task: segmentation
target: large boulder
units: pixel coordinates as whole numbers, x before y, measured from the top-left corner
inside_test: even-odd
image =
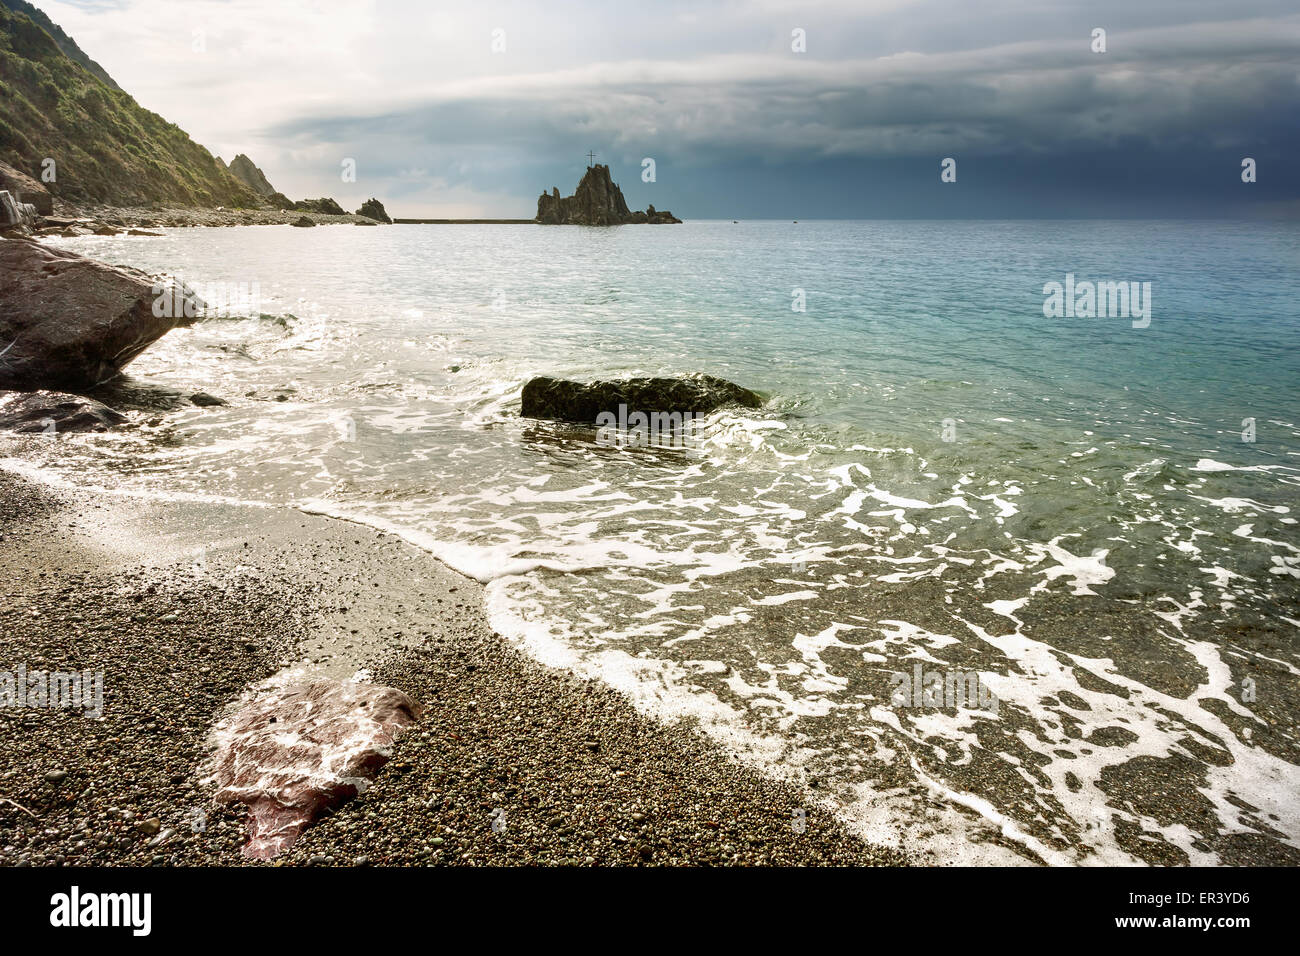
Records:
[[[0,230],[16,230],[26,235],[35,224],[37,216],[35,207],[28,203],[19,202],[13,194],[7,190],[0,190]]]
[[[41,216],[49,216],[53,214],[53,198],[45,186],[34,178],[6,163],[0,161],[0,190],[8,191],[20,202],[34,206],[37,214]]]
[[[191,324],[203,305],[187,287],[177,287],[170,281],[158,282],[137,271],[112,267],[72,253],[24,240],[0,238],[0,388],[27,390],[50,388],[83,392],[114,378],[149,345],[174,327]]]
[[[240,803],[248,805],[248,841],[243,853],[251,858],[268,859],[287,849],[320,813],[359,793],[387,761],[395,738],[419,716],[420,706],[396,689],[348,681],[316,681],[309,684],[287,686],[261,696],[218,725],[213,735],[214,748],[207,777],[218,788],[213,800],[222,806]]]
[[[704,415],[724,405],[737,405],[749,408],[760,408],[764,401],[758,393],[714,376],[698,374],[679,378],[655,377],[584,383],[542,376],[531,379],[523,388],[521,414],[526,417],[595,425],[603,412],[618,416],[622,405],[628,414],[635,412]]]
[[[106,430],[127,420],[125,416],[104,404],[86,397],[59,392],[36,391],[32,392],[0,392],[0,429],[26,433],[56,434]]]

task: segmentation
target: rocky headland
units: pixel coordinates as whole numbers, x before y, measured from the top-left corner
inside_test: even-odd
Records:
[[[0,228],[30,234],[109,235],[132,228],[145,229],[170,226],[290,223],[305,214],[317,222],[377,223],[386,219],[346,213],[335,200],[325,197],[294,202],[273,186],[248,155],[240,154],[228,165],[163,117],[144,109],[43,12],[24,0],[0,0],[0,192],[8,192],[15,206],[32,205],[37,219],[0,208]]]

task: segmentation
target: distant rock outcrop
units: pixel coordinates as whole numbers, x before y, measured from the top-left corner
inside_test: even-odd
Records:
[[[263,173],[246,155],[241,153],[236,156],[227,167],[231,174],[250,188],[259,196],[268,197],[276,192]]]
[[[388,215],[382,203],[374,197],[362,204],[361,208],[357,210],[356,215],[366,217],[381,222],[391,224],[392,220]]]
[[[588,167],[573,196],[561,198],[557,187],[549,194],[544,192],[539,196],[536,221],[543,224],[612,225],[639,223],[678,223],[682,222],[667,211],[656,211],[652,205],[644,212],[634,212],[629,209],[620,188],[613,182],[607,165],[596,164]]]
[[[346,214],[336,201],[327,197],[316,199],[302,200],[294,203],[292,208],[296,210],[324,214],[341,216]]]
[[[602,412],[618,416],[621,406],[628,415],[634,412],[703,415],[725,405],[760,408],[764,401],[758,393],[723,379],[707,375],[697,374],[678,378],[658,377],[582,383],[542,376],[531,379],[523,388],[521,415],[525,417],[556,420],[584,424],[596,424]]]
[[[228,166],[217,156],[217,163],[224,168],[236,179],[271,206],[277,209],[286,210],[295,208],[294,202],[273,187],[262,172],[246,154],[238,154]]]

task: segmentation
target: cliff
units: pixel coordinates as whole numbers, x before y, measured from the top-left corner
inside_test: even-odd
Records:
[[[64,55],[80,65],[106,85],[115,90],[122,89],[99,64],[86,55],[70,37],[42,11],[25,0],[0,0],[0,6],[4,6],[16,13],[24,14],[45,31]]]
[[[0,0],[0,158],[28,177],[39,179],[54,197],[77,202],[93,201],[121,206],[150,205],[259,207],[259,198],[179,128],[138,105],[44,15],[20,0]],[[46,182],[44,159],[55,160],[54,178]]]
[[[638,223],[677,223],[682,222],[667,211],[655,211],[653,204],[645,211],[630,211],[620,189],[611,179],[608,165],[598,165],[588,167],[574,195],[562,198],[557,187],[550,194],[543,192],[539,198],[536,219],[540,224],[614,225]]]

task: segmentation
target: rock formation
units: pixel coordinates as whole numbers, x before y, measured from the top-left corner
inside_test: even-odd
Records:
[[[638,223],[677,223],[681,222],[668,211],[657,212],[652,205],[644,212],[632,212],[628,207],[620,189],[612,180],[607,165],[596,164],[588,167],[573,196],[561,198],[557,187],[549,194],[543,192],[538,201],[536,221],[543,224],[610,225]]]
[[[138,271],[112,267],[78,255],[25,240],[0,238],[0,388],[26,390],[50,388],[75,391],[89,390],[117,376],[145,348],[172,328],[189,324],[201,305],[188,288],[177,288],[170,282],[156,282]],[[155,309],[155,303],[162,301],[175,308]]]
[[[105,430],[126,420],[126,416],[102,403],[86,397],[59,392],[37,391],[33,392],[0,392],[0,429],[22,433],[56,434]]]
[[[327,197],[316,199],[302,200],[294,203],[292,208],[296,210],[324,214],[342,216],[346,214],[336,201]]]
[[[0,190],[0,231],[11,229],[17,229],[22,232],[30,232],[30,228],[36,223],[37,215],[35,207],[31,204],[20,202],[7,190]]]
[[[523,387],[521,415],[527,417],[595,425],[600,414],[605,412],[618,416],[621,405],[628,412],[704,415],[724,405],[738,405],[749,408],[760,408],[764,400],[757,393],[717,377],[698,374],[679,378],[657,377],[583,383],[547,377],[534,377]]]
[[[271,185],[263,173],[245,153],[236,156],[226,168],[232,175],[273,208],[284,210],[296,208],[294,202],[277,190]],[[219,156],[216,161],[225,166]]]
[[[251,703],[215,728],[209,778],[218,788],[213,800],[219,804],[244,803],[249,807],[247,857],[268,860],[290,846],[319,813],[357,794],[387,761],[393,740],[418,717],[420,706],[396,689],[353,682],[320,681],[278,689]]]
[[[361,208],[357,210],[356,215],[366,217],[381,222],[391,224],[392,221],[381,202],[375,198],[371,198],[362,204]]]
[[[241,153],[236,156],[227,167],[230,173],[247,186],[255,193],[264,198],[273,195],[276,191],[259,168],[246,155]]]
[[[19,170],[3,162],[0,162],[0,190],[8,191],[19,202],[33,205],[39,216],[49,216],[53,214],[53,198],[43,184]]]

